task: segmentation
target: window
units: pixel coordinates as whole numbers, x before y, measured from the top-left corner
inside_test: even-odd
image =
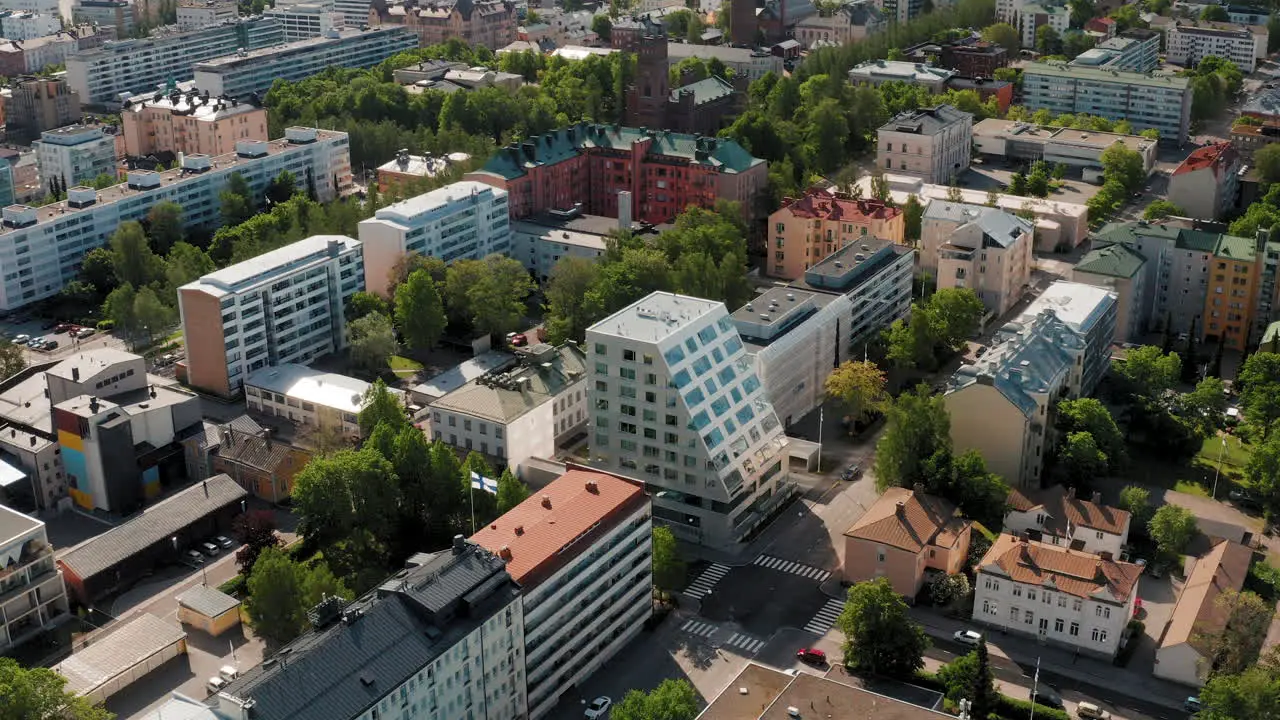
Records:
[[[984,587],[989,590],[999,591],[999,581],[987,576],[985,579]]]
[[[1015,585],[1012,590],[1012,595],[1015,597],[1022,597],[1023,594],[1021,586]]]
[[[1067,599],[1065,595],[1059,595],[1057,599],[1057,603],[1059,608],[1065,608],[1067,603]]]
[[[1106,619],[1110,619],[1110,607],[1098,606],[1095,609],[1095,615]]]
[[[998,603],[995,603],[988,600],[983,600],[983,609],[984,613],[992,615],[996,615],[998,612]]]
[[[1074,621],[1070,625],[1069,633],[1071,636],[1076,637],[1079,635],[1079,623]]]
[[[1054,631],[1058,633],[1062,632],[1065,624],[1063,619],[1057,618],[1054,622]]]
[[[885,549],[881,548],[877,550],[877,559],[880,564],[886,562],[886,554]]]
[[[685,356],[681,347],[675,346],[668,350],[664,354],[664,358],[669,365],[674,365],[682,361]]]
[[[1050,591],[1042,591],[1042,602],[1047,605],[1052,604],[1052,597]]]
[[[1027,596],[1028,600],[1032,601],[1036,600],[1037,596],[1037,590],[1034,588],[1029,588],[1027,591]]]
[[[1091,633],[1091,638],[1094,642],[1105,643],[1107,639],[1107,631],[1100,628],[1094,628]]]
[[[699,377],[711,369],[711,363],[709,359],[705,357],[700,357],[693,363],[692,368]]]
[[[1011,622],[1017,622],[1020,618],[1020,609],[1016,607],[1010,607],[1010,618]]]
[[[594,344],[594,353],[603,357],[607,356],[607,346],[603,344],[598,343]]]
[[[1032,611],[1028,610],[1025,614],[1025,624],[1031,625],[1033,624],[1034,614]]]
[[[624,349],[622,355],[623,353],[623,361],[635,362],[635,354],[634,350],[628,349]]]
[[[1104,533],[1101,531],[1097,531],[1096,533],[1096,537],[1099,541],[1100,540],[1104,539]]]
[[[1082,609],[1082,600],[1076,598],[1073,602],[1073,610],[1076,612],[1080,612]]]
[[[625,379],[634,381],[636,378],[636,371],[632,368],[619,368],[619,376]]]

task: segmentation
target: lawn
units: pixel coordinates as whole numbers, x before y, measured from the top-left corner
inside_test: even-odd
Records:
[[[1135,482],[1167,488],[1180,492],[1207,497],[1214,483],[1219,457],[1222,457],[1219,481],[1219,497],[1225,496],[1225,488],[1243,483],[1244,471],[1251,449],[1238,438],[1230,435],[1217,435],[1206,439],[1198,453],[1187,462],[1171,462],[1166,458],[1149,454],[1139,449],[1131,449],[1130,476]],[[1223,451],[1221,437],[1226,437],[1228,442],[1225,455]]]
[[[388,364],[393,373],[398,377],[402,378],[411,376],[423,370],[424,365],[410,358],[398,355],[392,355],[389,359]]]
[[[1201,449],[1196,455],[1196,459],[1213,468],[1221,456],[1223,466],[1233,466],[1243,469],[1247,464],[1251,453],[1249,447],[1242,442],[1239,438],[1232,435],[1221,434],[1217,436],[1206,438]],[[1225,438],[1227,442],[1225,453],[1220,438]]]

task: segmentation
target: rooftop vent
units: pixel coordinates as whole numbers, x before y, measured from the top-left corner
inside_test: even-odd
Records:
[[[285,138],[290,144],[307,144],[316,142],[318,138],[318,131],[314,128],[294,126],[286,129]]]
[[[551,509],[552,503],[551,499],[549,495],[545,494],[541,496],[541,505],[545,508]]]
[[[68,206],[79,209],[93,205],[97,202],[97,190],[91,187],[77,186],[69,189],[67,198]]]

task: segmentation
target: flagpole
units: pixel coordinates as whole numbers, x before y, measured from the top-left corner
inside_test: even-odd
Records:
[[[1033,680],[1032,697],[1032,701],[1029,716],[1029,720],[1034,720],[1035,714],[1035,709],[1038,692],[1038,681],[1040,665],[1040,658],[1038,655],[1035,674]]]
[[[469,492],[471,515],[471,524],[472,534],[475,535],[476,531],[474,508],[474,485],[470,481],[468,482],[469,488]]]

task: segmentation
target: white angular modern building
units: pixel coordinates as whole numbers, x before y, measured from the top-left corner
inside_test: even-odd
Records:
[[[55,177],[59,183],[65,182],[68,188],[77,185],[91,183],[100,175],[116,176],[116,162],[115,137],[104,133],[101,126],[72,125],[42,132],[41,139],[33,143],[37,158],[40,180],[43,187],[48,189]]]
[[[722,303],[657,291],[591,326],[586,333],[588,385],[591,417],[589,462],[593,467],[642,480],[653,497],[655,517],[683,539],[716,548],[731,548],[744,541],[794,490],[787,473],[786,437],[733,321]]]
[[[0,267],[5,268],[0,284],[0,311],[8,311],[57,294],[66,283],[76,279],[83,254],[106,243],[122,222],[143,219],[153,205],[167,200],[182,205],[187,226],[214,227],[220,220],[219,194],[225,189],[232,173],[239,173],[257,195],[285,169],[293,173],[301,190],[311,176],[319,199],[326,202],[344,194],[351,185],[348,135],[342,132],[296,127],[287,129],[285,138],[272,141],[237,141],[235,153],[212,157],[205,155],[185,155],[181,167],[161,172],[141,170],[130,171],[126,183],[99,190],[88,187],[70,187],[67,200],[39,207],[16,205],[3,208],[0,229]]]
[[[359,222],[358,233],[364,248],[365,286],[372,292],[387,296],[389,273],[399,259],[408,252],[437,257],[448,263],[460,258],[478,259],[494,253],[506,254],[511,246],[508,193],[504,190],[474,181],[461,181],[376,210],[375,217]]]

